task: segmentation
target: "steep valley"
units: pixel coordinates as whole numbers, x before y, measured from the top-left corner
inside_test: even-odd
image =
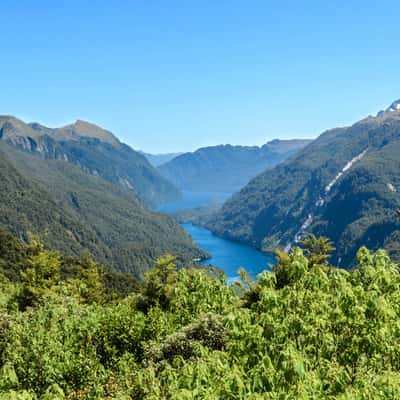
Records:
[[[148,211],[132,192],[101,178],[87,173],[77,166],[62,160],[44,160],[0,141],[0,191],[1,195],[0,210],[0,226],[10,231],[22,239],[26,239],[29,230],[42,236],[47,246],[71,255],[78,255],[88,250],[97,261],[106,264],[116,270],[130,273],[139,278],[154,265],[156,258],[166,253],[171,253],[177,256],[180,264],[190,265],[192,259],[205,257],[205,253],[197,248],[189,236],[169,216]]]
[[[400,226],[396,211],[400,206],[400,197],[398,192],[400,183],[400,111],[393,107],[375,117],[369,117],[347,128],[338,128],[326,132],[297,154],[270,170],[264,172],[256,177],[224,204],[221,210],[208,219],[206,226],[218,235],[268,250],[279,247],[288,249],[302,238],[308,232],[326,236],[332,239],[337,249],[332,259],[334,265],[345,266],[352,265],[355,261],[355,254],[359,247],[364,244],[374,250],[383,246],[388,249],[393,257],[400,258],[400,249],[399,242]]]

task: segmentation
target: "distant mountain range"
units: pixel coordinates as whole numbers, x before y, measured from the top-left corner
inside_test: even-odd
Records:
[[[165,201],[176,200],[180,195],[179,191],[156,170],[143,155],[135,151],[128,146],[122,143],[110,132],[91,123],[79,120],[72,124],[64,127],[52,129],[36,123],[26,123],[12,116],[0,116],[0,140],[32,154],[40,158],[62,160],[75,164],[91,175],[100,176],[135,193],[146,205],[152,206]]]
[[[147,159],[153,166],[157,167],[161,165],[170,161],[176,157],[185,153],[179,152],[181,153],[171,153],[153,154],[147,153],[140,151],[138,152],[144,155]]]
[[[219,212],[207,221],[207,226],[216,234],[268,250],[279,247],[288,249],[299,241],[307,231],[333,239],[337,249],[332,261],[336,264],[345,266],[354,262],[356,252],[360,246],[365,245],[374,250],[384,245],[395,258],[400,259],[400,221],[396,210],[400,209],[400,100],[375,117],[368,117],[349,127],[333,129],[326,132],[294,156],[275,167],[262,173],[250,181],[242,190],[227,201]]]
[[[192,153],[184,153],[161,165],[158,168],[162,175],[181,190],[205,192],[224,192],[231,193],[237,191],[251,179],[266,169],[274,166],[294,154],[309,143],[309,140],[274,140],[260,147],[254,146],[241,146],[223,145],[201,148]]]
[[[153,265],[156,258],[166,253],[177,254],[181,264],[190,265],[192,258],[203,257],[205,253],[197,248],[190,237],[170,218],[164,215],[148,211],[131,191],[93,174],[93,169],[90,174],[74,162],[68,162],[63,159],[63,155],[67,155],[68,160],[74,157],[77,147],[71,146],[75,150],[67,153],[64,146],[58,147],[55,141],[39,136],[40,140],[30,135],[25,138],[17,135],[15,147],[0,140],[0,228],[5,228],[22,239],[26,239],[28,230],[42,235],[47,246],[67,254],[78,255],[86,250],[90,252],[97,261],[110,266],[116,270],[130,273],[137,277],[141,277]],[[39,151],[36,146],[41,146],[40,154],[51,154],[57,159],[42,159],[36,156]],[[3,124],[2,133],[4,138],[10,138],[10,129]],[[112,145],[113,138],[102,138],[102,142]],[[104,145],[104,152],[113,151]],[[77,154],[76,159],[82,160],[82,155]],[[50,143],[56,147],[45,147]],[[25,148],[32,149],[29,154]],[[96,150],[100,144],[95,143]]]

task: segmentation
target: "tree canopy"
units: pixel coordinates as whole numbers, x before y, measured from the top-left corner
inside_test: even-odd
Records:
[[[242,272],[243,282],[239,286],[227,284],[224,278],[212,276],[203,270],[176,268],[174,256],[163,256],[146,276],[138,291],[114,296],[108,295],[105,270],[93,262],[84,258],[74,264],[59,254],[45,249],[33,241],[28,249],[21,247],[24,255],[16,259],[20,265],[26,263],[18,279],[12,280],[3,275],[0,280],[0,399],[284,399],[391,399],[400,398],[400,277],[398,269],[383,250],[371,254],[365,247],[359,250],[357,267],[349,271],[328,266],[326,257],[315,258],[315,246],[307,246],[305,251],[296,247],[286,256],[282,256],[273,272],[265,271],[253,282]]]

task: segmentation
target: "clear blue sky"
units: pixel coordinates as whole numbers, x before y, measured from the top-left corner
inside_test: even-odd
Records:
[[[94,122],[110,130],[134,148],[155,152],[191,150],[201,146],[223,143],[242,144],[261,144],[273,138],[313,137],[325,129],[350,123],[379,110],[400,96],[400,28],[399,23],[400,3],[396,1],[224,1],[152,1],[88,1],[1,0],[0,41],[2,55],[0,65],[0,114],[11,114],[29,121],[36,121],[52,126],[59,126],[80,118]]]

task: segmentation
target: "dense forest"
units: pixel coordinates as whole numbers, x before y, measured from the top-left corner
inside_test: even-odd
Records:
[[[108,265],[119,271],[128,272],[137,277],[141,277],[153,264],[156,258],[167,252],[177,254],[179,263],[188,264],[193,258],[204,257],[205,253],[196,246],[190,237],[168,216],[148,211],[133,193],[100,177],[90,175],[77,166],[61,160],[43,160],[0,141],[0,227],[6,228],[22,239],[26,239],[26,232],[31,231],[41,235],[46,245],[69,255],[78,255],[88,250],[97,261]]]
[[[329,237],[334,241],[337,251],[332,255],[335,264],[345,268],[356,263],[356,253],[361,245],[367,245],[373,252],[380,248],[386,248],[394,259],[400,260],[400,249],[399,245],[400,225],[396,217],[396,211],[400,206],[400,183],[399,179],[400,161],[400,109],[390,109],[374,117],[368,117],[349,127],[334,129],[325,132],[300,152],[271,170],[267,170],[256,177],[223,205],[222,209],[206,221],[206,226],[219,236],[242,242],[270,251],[277,247],[287,248],[294,244],[305,231]]]
[[[90,257],[71,258],[45,248],[34,235],[26,245],[5,232],[0,234],[0,399],[26,400],[97,399],[342,399],[395,399],[400,397],[400,277],[398,268],[382,249],[372,255],[365,247],[358,250],[358,266],[350,271],[329,266],[329,252],[334,249],[328,239],[311,236],[289,253],[277,252],[278,261],[272,272],[265,271],[253,282],[241,271],[242,281],[229,286],[223,277],[214,277],[202,270],[177,268],[174,256],[162,256],[140,284],[95,263]]]

